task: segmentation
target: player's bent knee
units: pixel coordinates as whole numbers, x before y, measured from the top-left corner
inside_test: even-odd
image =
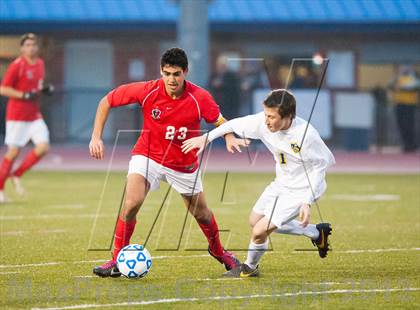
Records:
[[[263,216],[263,215],[255,213],[256,212],[252,211],[249,217],[249,223],[252,229],[259,221],[260,221]]]
[[[126,210],[139,209],[141,206],[143,202],[143,200],[142,199],[138,199],[126,198],[124,205],[124,206]]]
[[[20,154],[20,149],[16,147],[9,147],[5,155],[5,157],[9,159],[10,160],[14,160],[17,156],[18,158],[19,152]]]
[[[50,147],[48,143],[40,143],[42,144],[38,144],[35,148],[35,151],[38,156],[43,156],[49,151]]]
[[[258,227],[254,227],[252,231],[252,237],[253,241],[260,244],[265,242],[268,236],[268,232],[265,230],[259,229]]]

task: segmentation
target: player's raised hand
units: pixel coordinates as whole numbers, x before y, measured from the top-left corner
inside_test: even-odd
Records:
[[[197,154],[198,155],[203,151],[206,146],[207,139],[207,135],[203,135],[201,136],[200,136],[188,139],[189,140],[184,141],[181,148],[183,153],[187,154],[189,152],[194,149],[198,149]]]
[[[299,217],[301,222],[301,226],[304,227],[305,227],[309,224],[310,218],[310,206],[307,204],[302,204],[300,208]]]
[[[91,142],[90,140],[89,147],[90,155],[96,159],[101,160],[104,158],[104,145],[102,140],[101,139],[92,137]]]
[[[225,135],[226,148],[228,152],[233,153],[235,153],[235,149],[238,152],[242,152],[241,147],[248,147],[250,143],[250,140],[243,138],[236,138],[232,133],[230,134]]]

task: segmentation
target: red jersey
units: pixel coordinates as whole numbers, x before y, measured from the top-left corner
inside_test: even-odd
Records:
[[[9,66],[2,81],[2,86],[7,86],[23,92],[39,91],[41,85],[44,78],[45,72],[44,63],[42,59],[38,58],[34,64],[30,64],[24,57],[17,57]],[[10,98],[8,102],[6,116],[6,120],[21,121],[32,121],[41,118],[39,99],[31,101],[14,98]]]
[[[148,157],[164,166],[180,172],[193,173],[198,167],[196,152],[185,154],[181,151],[182,141],[200,135],[200,122],[202,118],[208,123],[216,122],[220,114],[219,106],[215,102],[211,95],[205,90],[185,80],[185,90],[179,98],[173,99],[166,93],[163,79],[151,81],[133,83],[123,85],[111,91],[107,96],[108,101],[111,107],[115,107],[132,103],[138,103],[142,107],[144,123],[142,132],[132,151],[132,155],[142,155]]]

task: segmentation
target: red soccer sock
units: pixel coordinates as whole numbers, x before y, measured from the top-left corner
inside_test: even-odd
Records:
[[[20,177],[28,170],[34,165],[42,158],[36,154],[34,150],[32,150],[26,157],[17,170],[12,173],[13,176]]]
[[[114,241],[113,260],[116,261],[119,251],[124,247],[129,244],[131,236],[132,236],[136,224],[136,220],[129,221],[125,222],[120,218],[118,218],[114,237]]]
[[[13,164],[13,161],[6,158],[4,158],[2,163],[0,167],[0,190],[3,190],[4,188],[5,182],[7,178],[8,177]]]
[[[198,223],[201,229],[205,235],[208,241],[210,250],[214,255],[218,256],[222,256],[223,254],[223,248],[220,241],[219,237],[219,233],[218,226],[215,219],[213,213],[211,219],[209,223]]]

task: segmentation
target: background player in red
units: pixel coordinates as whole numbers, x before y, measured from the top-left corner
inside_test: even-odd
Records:
[[[104,156],[104,145],[101,139],[103,129],[111,108],[134,103],[141,104],[144,120],[143,130],[132,151],[132,156],[129,166],[124,206],[117,223],[114,244],[113,259],[100,266],[94,268],[93,272],[102,277],[119,277],[120,273],[116,266],[115,260],[120,249],[129,243],[136,224],[136,216],[149,191],[159,188],[160,181],[166,181],[181,195],[189,211],[195,218],[209,243],[209,253],[229,270],[241,263],[230,253],[222,248],[219,238],[218,227],[214,216],[207,206],[202,187],[196,152],[186,154],[182,153],[181,146],[184,140],[200,135],[200,123],[202,119],[217,126],[225,121],[221,114],[218,106],[207,91],[185,80],[188,69],[188,61],[185,52],[178,48],[173,48],[166,51],[161,58],[161,79],[123,85],[113,90],[100,101],[96,115],[92,137],[89,146],[91,156],[101,160]],[[243,141],[230,134],[225,140],[229,151],[242,145]]]
[[[9,147],[0,166],[0,202],[4,202],[7,200],[4,193],[4,187],[6,179],[10,176],[15,186],[15,191],[22,196],[25,192],[20,181],[20,177],[43,157],[47,152],[49,148],[49,132],[40,112],[40,108],[39,97],[41,93],[51,94],[53,90],[52,85],[44,86],[44,77],[45,73],[44,62],[38,55],[39,50],[37,36],[31,33],[23,35],[20,42],[21,48],[21,56],[14,60],[9,66],[5,74],[0,87],[0,94],[9,98],[6,115],[6,127],[5,144]],[[31,140],[35,146],[28,154],[19,167],[10,174],[14,160],[16,159],[20,152],[20,148],[26,145]]]

